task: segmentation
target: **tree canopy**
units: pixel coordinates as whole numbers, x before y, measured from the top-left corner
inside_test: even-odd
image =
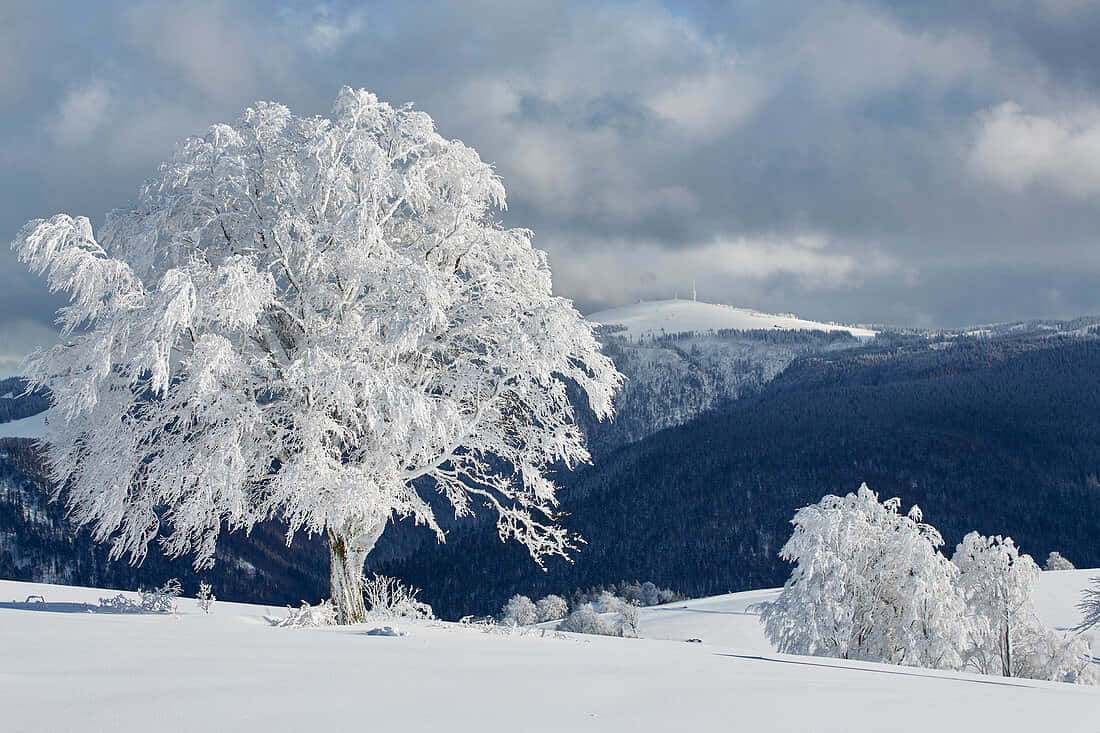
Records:
[[[53,393],[47,449],[54,479],[67,490],[75,516],[120,554],[139,560],[158,535],[170,554],[194,553],[199,566],[211,563],[220,526],[247,529],[262,518],[279,517],[294,531],[326,532],[334,549],[333,595],[356,592],[363,559],[391,515],[411,516],[443,536],[432,508],[419,491],[430,485],[462,516],[479,500],[495,508],[501,538],[515,537],[537,558],[568,551],[571,535],[555,522],[555,489],[546,468],[588,460],[583,433],[576,427],[567,385],[577,385],[598,418],[609,417],[620,376],[571,302],[553,295],[548,261],[527,230],[505,228],[495,216],[505,207],[505,189],[493,170],[469,146],[439,136],[429,116],[408,106],[393,108],[366,91],[344,88],[331,117],[297,117],[281,104],[259,103],[233,124],[214,124],[203,137],[189,138],[142,188],[136,204],[109,213],[97,239],[88,218],[64,215],[28,222],[13,245],[20,258],[71,299],[58,315],[64,342],[29,359],[28,377]]]

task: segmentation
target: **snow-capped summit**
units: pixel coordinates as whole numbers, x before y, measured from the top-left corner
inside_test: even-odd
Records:
[[[756,330],[795,330],[848,331],[858,339],[872,339],[877,333],[868,329],[804,320],[791,315],[773,315],[748,309],[696,301],[695,300],[669,300],[646,301],[633,305],[612,308],[587,315],[588,320],[601,324],[623,325],[627,330],[625,335],[633,339],[649,336],[687,332],[703,332],[727,329]]]

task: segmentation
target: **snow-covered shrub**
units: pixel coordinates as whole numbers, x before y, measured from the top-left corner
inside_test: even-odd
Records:
[[[398,617],[430,620],[435,618],[434,611],[430,605],[418,599],[420,589],[407,585],[398,579],[378,574],[363,580],[363,591],[367,609],[371,614],[386,617]]]
[[[148,591],[139,590],[141,597],[141,610],[148,612],[176,612],[176,599],[184,592],[179,579],[174,578],[167,581],[163,586]]]
[[[640,620],[639,610],[636,605],[604,591],[594,609],[593,604],[585,603],[576,609],[557,626],[558,630],[590,634],[629,637],[637,637]]]
[[[632,638],[636,638],[638,634],[640,622],[640,614],[637,606],[628,602],[624,602],[618,610],[617,628],[619,636]]]
[[[539,622],[543,622],[563,619],[568,613],[568,604],[564,598],[553,594],[550,594],[536,602],[536,609]]]
[[[1041,570],[1029,555],[1020,553],[1011,538],[997,536],[987,537],[971,531],[958,546],[952,561],[960,570],[959,582],[968,610],[966,666],[980,673],[1061,681],[1091,682],[1091,667],[1087,644],[1083,639],[1069,638],[1044,626],[1033,605],[1032,592]]]
[[[625,600],[618,597],[608,591],[604,591],[599,596],[595,604],[596,610],[601,613],[617,613]]]
[[[1074,565],[1057,551],[1051,551],[1048,556],[1043,569],[1046,571],[1053,571],[1072,570],[1076,569]]]
[[[558,630],[575,633],[602,635],[615,635],[615,631],[611,624],[588,604],[583,604],[576,609],[557,626]]]
[[[176,600],[182,593],[182,586],[178,579],[169,579],[164,586],[147,591],[142,589],[138,590],[139,598],[135,600],[121,593],[113,597],[99,599],[99,607],[121,613],[174,613],[177,609]]]
[[[134,613],[141,612],[141,604],[137,602],[125,595],[120,593],[113,597],[103,597],[99,598],[99,608],[108,609],[115,612],[128,613]]]
[[[645,606],[656,605],[684,599],[686,597],[668,588],[660,588],[650,580],[643,583],[622,581],[620,583],[593,587],[585,590],[579,589],[572,594],[572,607],[576,608],[585,603],[594,603],[599,604],[602,596],[608,594],[621,598],[637,606]]]
[[[631,583],[624,582],[620,584],[616,595],[629,602],[638,605],[642,605],[643,599],[643,585],[635,581]]]
[[[334,605],[326,599],[314,607],[303,600],[301,607],[296,609],[288,605],[288,614],[286,618],[270,620],[276,626],[286,628],[305,628],[335,625],[337,621],[337,614]]]
[[[936,550],[944,542],[936,530],[923,522],[917,506],[906,515],[898,514],[900,499],[883,502],[864,483],[857,492],[843,497],[828,495],[818,503],[799,510],[792,521],[794,532],[779,554],[782,558],[797,564],[777,600],[765,606],[761,614],[767,636],[780,652],[880,661],[889,663],[949,669],[961,666],[964,606],[955,581],[959,571]]]
[[[528,626],[539,621],[536,605],[527,596],[516,594],[509,599],[502,610],[502,622],[516,626]]]
[[[216,598],[212,591],[212,585],[204,581],[201,581],[196,599],[201,610],[206,614],[210,613],[215,602]]]

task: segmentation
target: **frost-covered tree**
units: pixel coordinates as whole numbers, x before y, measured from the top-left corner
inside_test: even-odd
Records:
[[[297,117],[281,104],[258,103],[233,124],[216,124],[202,137],[188,139],[143,187],[135,205],[111,213],[96,237],[88,218],[63,215],[29,222],[12,245],[21,260],[71,298],[59,315],[63,343],[28,360],[28,377],[52,392],[47,453],[56,483],[67,491],[74,518],[137,562],[158,535],[169,555],[195,553],[197,568],[211,564],[220,528],[247,529],[263,518],[280,517],[290,528],[326,534],[331,552],[332,598],[341,622],[359,621],[366,614],[360,588],[364,561],[391,515],[409,516],[444,536],[421,490],[435,489],[463,516],[477,500],[495,508],[501,538],[517,538],[536,559],[569,551],[572,537],[556,523],[555,490],[545,468],[588,460],[582,432],[576,427],[566,384],[575,384],[599,419],[610,416],[620,376],[571,302],[553,296],[546,254],[532,247],[530,231],[504,228],[496,218],[506,201],[503,183],[473,149],[438,135],[428,114],[384,103],[364,90],[342,89],[331,117]]]
[[[960,569],[959,580],[967,605],[969,643],[965,655],[966,665],[976,671],[987,674],[1076,682],[1091,682],[1090,661],[1087,645],[1082,639],[1064,636],[1046,627],[1039,618],[1032,601],[1033,586],[1040,574],[1038,566],[1029,555],[1020,553],[1011,538],[997,536],[987,537],[971,531],[958,546],[951,561]]]
[[[518,626],[526,626],[536,623],[540,620],[535,603],[528,597],[524,595],[516,594],[507,601],[501,612],[503,622]]]
[[[601,635],[616,635],[611,623],[597,612],[590,604],[586,603],[577,608],[557,626],[558,630],[574,633]]]
[[[205,581],[200,581],[199,590],[196,596],[197,603],[202,612],[206,614],[210,613],[216,601],[216,597],[213,592],[211,584]]]
[[[1053,551],[1049,553],[1043,569],[1047,571],[1075,570],[1075,565],[1065,558],[1058,551]]]
[[[568,614],[568,604],[564,598],[553,594],[549,594],[535,603],[539,622],[543,622],[562,619]]]
[[[763,608],[762,618],[767,636],[782,652],[881,661],[890,663],[939,668],[955,668],[961,664],[964,607],[954,580],[959,572],[937,549],[944,542],[935,528],[921,522],[920,510],[915,506],[907,515],[898,514],[900,499],[883,502],[864,483],[857,492],[843,497],[828,495],[818,503],[799,510],[792,521],[794,532],[779,554],[796,565],[777,600]]]
[[[1100,577],[1091,579],[1091,586],[1084,589],[1082,599],[1076,607],[1082,612],[1082,622],[1076,627],[1076,631],[1085,631],[1100,626]]]

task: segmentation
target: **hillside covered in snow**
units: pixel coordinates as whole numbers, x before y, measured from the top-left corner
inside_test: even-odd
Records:
[[[643,609],[640,640],[585,636],[530,629],[489,631],[474,625],[420,621],[397,621],[401,637],[369,635],[391,621],[318,629],[274,628],[267,619],[285,616],[285,609],[217,602],[207,616],[193,600],[181,599],[176,615],[98,612],[98,600],[113,591],[0,581],[0,728],[11,733],[110,730],[116,732],[221,730],[248,731],[334,730],[565,731],[719,730],[796,731],[1059,730],[1094,731],[1100,690],[1064,684],[777,654],[764,641],[753,605],[776,594],[765,590]],[[1064,623],[1092,571],[1044,574],[1039,587],[1040,611],[1048,623]]]
[[[752,331],[758,330],[826,331],[824,332],[847,331],[854,337],[865,340],[875,337],[875,330],[806,320],[793,315],[778,315],[759,312],[755,310],[697,301],[676,300],[647,301],[600,311],[586,316],[593,323],[622,326],[628,338],[637,339],[691,332],[699,333],[732,330]]]
[[[605,350],[628,379],[616,399],[616,419],[612,422],[585,424],[593,451],[599,454],[633,443],[666,428],[681,425],[728,400],[736,400],[760,390],[799,357],[859,347],[874,339],[875,331],[804,320],[788,315],[771,315],[752,310],[696,301],[668,300],[639,303],[590,314],[587,319],[602,326],[598,331]]]

